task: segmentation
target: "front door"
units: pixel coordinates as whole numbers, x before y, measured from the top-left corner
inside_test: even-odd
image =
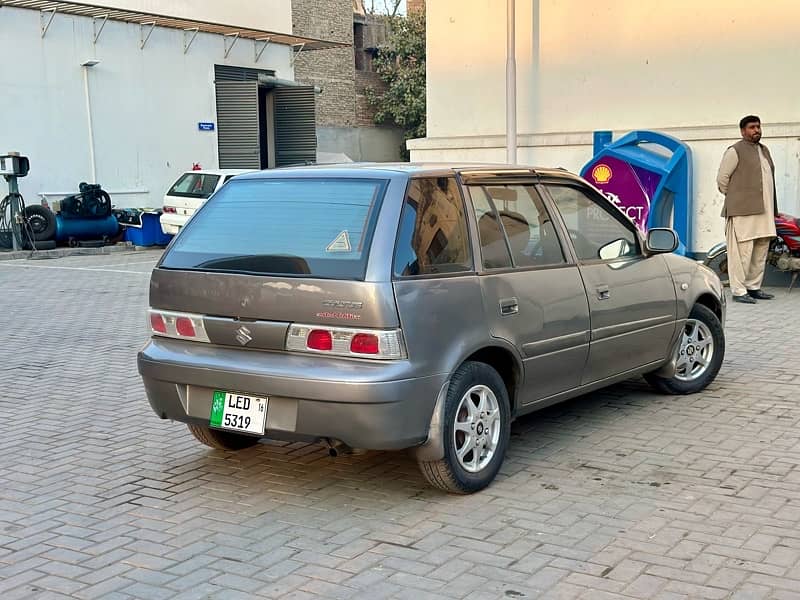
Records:
[[[517,347],[523,358],[524,370],[524,385],[520,392],[521,404],[529,404],[578,386],[588,353],[589,331],[589,315],[586,297],[578,267],[573,261],[568,261],[551,218],[533,183],[471,183],[467,186],[476,222],[481,252],[481,268],[480,279],[485,312],[493,336],[509,341]]]
[[[560,212],[572,242],[586,289],[591,315],[591,342],[589,358],[582,382],[588,384],[651,364],[656,365],[667,357],[676,319],[676,296],[672,278],[663,255],[645,256],[634,225],[598,193],[588,187],[545,182],[544,187]]]

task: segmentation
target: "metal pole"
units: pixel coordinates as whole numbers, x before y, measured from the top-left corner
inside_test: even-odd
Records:
[[[15,252],[23,249],[20,247],[21,231],[19,219],[21,219],[22,215],[21,207],[19,201],[19,190],[16,176],[13,175],[5,177],[8,181],[10,201],[11,232],[12,236],[12,248]]]
[[[516,165],[517,159],[516,91],[515,33],[515,0],[507,0],[507,48],[506,71],[506,127],[507,149],[507,163]]]
[[[88,134],[89,148],[91,175],[91,183],[96,183],[96,173],[95,158],[92,120],[88,76],[89,66],[83,64],[84,87],[87,116]]]

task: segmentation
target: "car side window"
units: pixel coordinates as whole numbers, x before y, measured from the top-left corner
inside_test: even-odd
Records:
[[[476,213],[483,257],[484,268],[500,268],[512,266],[519,268],[554,265],[565,263],[565,258],[552,221],[538,193],[531,184],[487,186],[471,186],[470,191]]]
[[[481,249],[482,263],[484,269],[508,268],[512,266],[511,258],[507,242],[504,235],[497,212],[489,197],[482,186],[472,185],[468,187],[477,222]]]
[[[399,277],[443,273],[466,272],[473,270],[469,245],[464,206],[455,177],[439,177],[435,178],[420,178],[411,180],[402,212],[394,260],[394,274]]]
[[[624,222],[625,217],[621,213],[617,214],[611,211],[619,211],[611,206],[607,206],[578,187],[553,184],[544,184],[556,205],[564,220],[579,260],[612,260],[640,256],[639,242],[632,225]]]

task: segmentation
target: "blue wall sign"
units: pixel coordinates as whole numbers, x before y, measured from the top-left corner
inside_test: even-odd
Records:
[[[216,125],[212,122],[198,122],[198,130],[203,131],[214,131]]]

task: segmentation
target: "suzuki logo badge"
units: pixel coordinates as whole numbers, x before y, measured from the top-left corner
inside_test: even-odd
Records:
[[[252,341],[251,331],[245,326],[241,326],[236,332],[236,339],[242,346],[246,346],[250,342]]]

